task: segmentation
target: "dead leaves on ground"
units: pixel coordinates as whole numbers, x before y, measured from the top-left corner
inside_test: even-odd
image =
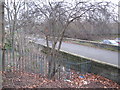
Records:
[[[9,75],[9,73],[5,72],[1,74],[3,74],[3,77],[4,81],[8,81],[9,79],[9,83],[7,82],[3,82],[3,87],[8,88],[12,87],[13,88],[86,88],[95,87],[96,84],[96,87],[101,88],[120,88],[120,85],[119,85],[111,80],[108,79],[98,75],[88,73],[86,74],[78,74],[74,72],[72,72],[71,79],[67,80],[63,79],[59,80],[55,79],[57,80],[50,80],[45,77],[40,76],[42,75],[31,73],[21,72],[17,72],[13,73],[14,75],[14,77],[10,78],[6,78],[6,75]]]

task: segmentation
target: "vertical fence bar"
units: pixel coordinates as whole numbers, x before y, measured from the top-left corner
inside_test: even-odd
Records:
[[[15,66],[17,72],[18,70],[17,71],[18,64],[17,66],[18,62],[18,51],[16,46],[16,68]]]
[[[30,73],[30,49],[28,49],[28,70]]]
[[[37,72],[37,52],[36,54],[36,74]],[[37,49],[36,48],[36,50],[37,50]]]
[[[2,49],[0,47],[0,66],[2,66]],[[0,72],[2,69],[2,67],[0,67]]]
[[[8,50],[6,50],[6,66],[5,64],[6,68],[7,70],[8,68],[9,63],[8,56]]]
[[[4,2],[0,2],[1,5],[0,6],[2,7],[1,11],[2,15],[1,14],[2,18],[1,16],[2,24],[2,71],[6,70],[5,69],[5,48],[4,43],[5,35],[4,22]]]
[[[39,67],[38,69],[39,65],[38,58],[39,58],[39,54],[37,54],[37,73],[39,73],[38,71]]]
[[[16,69],[17,67],[17,51],[15,49],[15,55],[14,66],[14,70],[17,71]]]

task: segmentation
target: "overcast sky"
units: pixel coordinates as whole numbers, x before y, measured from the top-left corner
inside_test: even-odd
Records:
[[[110,1],[117,4],[120,0],[76,0],[76,1]],[[63,0],[40,0],[40,1],[63,1]],[[35,0],[24,0],[29,2],[29,1],[35,1]],[[64,0],[69,2],[69,1],[75,1],[75,0]],[[4,0],[0,0],[0,1],[4,1]],[[14,1],[14,0],[10,0],[10,1]],[[15,0],[15,1],[18,1],[18,0]],[[6,1],[6,0],[5,1]]]
[[[113,3],[118,4],[118,3],[120,0],[81,0],[82,1],[97,1],[97,2],[101,1],[99,2],[104,1],[111,1]],[[64,1],[62,0],[48,0],[51,1]],[[75,1],[73,0],[65,0],[70,2],[71,1]],[[76,0],[79,1],[80,1],[80,0]]]
[[[56,1],[65,1],[69,2],[78,1],[85,1],[98,2],[104,1],[111,2],[118,5],[118,2],[120,2],[120,0],[39,0],[39,1],[47,3],[47,2]],[[38,1],[36,0],[25,0],[26,2],[33,1]],[[117,6],[115,11],[118,12],[118,9]],[[9,1],[13,1],[15,0],[7,0]],[[18,1],[19,0],[17,0],[14,1]],[[2,0],[0,0],[0,1],[1,1]],[[6,1],[6,0],[5,0],[5,1]]]
[[[113,3],[118,4],[118,3],[120,0],[75,0],[78,1],[95,1],[99,2],[104,1],[109,1],[107,2],[111,1]],[[49,2],[54,1],[68,1],[66,2],[76,1],[74,0],[39,0],[42,1],[51,1]],[[24,0],[29,2],[30,1],[36,1],[34,0]],[[18,0],[16,0],[16,1],[17,1]]]
[[[85,1],[98,2],[105,1],[114,3],[114,4],[118,5],[118,2],[120,2],[120,0],[76,0],[77,1]],[[64,0],[45,0],[48,1],[62,1]],[[70,2],[75,1],[75,0],[66,0],[64,1]],[[115,12],[118,12],[118,8],[116,6]]]

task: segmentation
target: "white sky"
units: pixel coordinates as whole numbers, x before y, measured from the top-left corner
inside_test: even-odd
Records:
[[[118,3],[120,0],[76,0],[76,1],[97,1],[97,2],[101,2],[101,1],[108,1],[108,2],[111,1],[112,3],[118,4]],[[67,1],[67,2],[75,1],[75,0],[39,0],[39,1],[43,1],[44,2],[44,1],[50,1],[51,2],[51,1]],[[36,1],[36,0],[25,0],[27,2],[28,1],[29,2],[29,1]],[[14,0],[8,0],[8,1],[14,1]],[[15,1],[18,1],[18,0],[15,0]],[[1,2],[2,0],[0,0]],[[4,0],[3,1],[4,1]],[[5,0],[6,1],[6,0]]]
[[[109,1],[107,2],[111,1],[113,3],[119,4],[118,3],[120,0],[92,0],[95,1]]]
[[[111,1],[113,3],[118,4],[118,3],[120,0],[75,0],[78,1],[95,1],[99,2],[104,1],[109,1],[107,2]],[[49,2],[54,1],[68,1],[66,2],[76,1],[74,0],[39,0],[42,1],[51,1]],[[24,0],[29,2],[30,1],[36,1],[34,0]],[[18,0],[16,0],[16,1],[17,1]]]
[[[111,1],[113,3],[118,4],[118,3],[120,0],[76,0],[79,1],[95,1],[99,2],[104,1],[109,1],[107,2]],[[64,1],[62,0],[47,0],[50,1]],[[72,0],[64,0],[70,2],[70,1],[74,1]]]
[[[100,2],[105,1],[110,2],[116,5],[118,5],[118,2],[120,2],[120,0],[43,0],[46,1],[51,1],[49,2],[54,1],[65,1],[69,2],[76,1],[87,1],[96,2]],[[117,9],[116,7],[115,12],[118,12],[118,8]]]
[[[120,0],[40,0],[39,1],[47,3],[49,1],[49,2],[54,1],[65,1],[69,2],[76,1],[85,1],[98,2],[104,1],[111,2],[117,5],[118,5],[118,2],[120,2]],[[24,0],[27,2],[38,1],[36,0]],[[116,8],[115,11],[118,12],[118,8]],[[9,1],[15,1],[13,0],[7,0]],[[19,0],[14,0],[17,1]],[[0,0],[0,1],[1,1],[2,0]],[[6,0],[5,0],[5,1],[6,1]]]
[[[77,1],[87,1],[96,2],[100,2],[105,1],[110,2],[116,5],[118,5],[118,2],[120,2],[120,0],[76,0]],[[48,1],[64,1],[62,0],[45,0]],[[75,1],[75,0],[63,0],[69,2]],[[118,8],[117,9],[116,7],[115,12],[118,12]]]

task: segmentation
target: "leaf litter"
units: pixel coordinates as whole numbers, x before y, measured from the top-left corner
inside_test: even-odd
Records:
[[[115,82],[113,82],[113,81],[106,78],[102,76],[93,74],[94,73],[78,74],[74,72],[73,71],[70,79],[60,79],[50,80],[46,77],[39,74],[24,72],[19,72],[15,71],[17,72],[3,72],[5,73],[0,72],[2,74],[3,78],[3,88],[115,88],[119,90],[120,89],[120,85]]]

